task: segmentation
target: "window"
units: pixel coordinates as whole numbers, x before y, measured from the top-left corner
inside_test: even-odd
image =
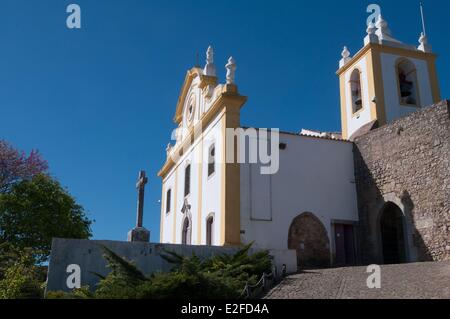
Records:
[[[399,92],[400,100],[400,104],[407,105],[415,106],[419,106],[419,105],[416,68],[412,62],[406,59],[401,59],[397,64],[397,75]]]
[[[171,189],[169,189],[166,194],[166,213],[169,213],[171,210]]]
[[[188,165],[185,169],[185,178],[184,193],[185,197],[189,195],[190,193],[190,183],[191,169],[191,165]]]
[[[188,109],[188,120],[191,121],[192,119],[193,114],[194,106],[191,104]]]
[[[212,145],[209,150],[208,159],[208,177],[214,174],[215,170],[215,145]]]
[[[352,103],[353,113],[356,113],[360,111],[363,107],[362,95],[361,76],[359,69],[355,69],[352,73],[350,80],[350,84]]]
[[[207,218],[206,227],[206,244],[210,247],[213,243],[214,219],[214,218],[215,217],[211,216]]]

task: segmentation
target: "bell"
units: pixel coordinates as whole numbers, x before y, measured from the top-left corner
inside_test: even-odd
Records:
[[[416,105],[416,101],[414,97],[412,96],[410,96],[406,98],[406,103],[412,105]]]
[[[402,98],[403,97],[408,97],[412,95],[412,93],[413,83],[409,81],[404,81],[400,83],[400,89]]]

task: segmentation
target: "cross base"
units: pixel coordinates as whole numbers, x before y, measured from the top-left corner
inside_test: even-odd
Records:
[[[144,242],[148,243],[150,240],[150,231],[142,227],[138,227],[133,229],[128,232],[128,242]]]

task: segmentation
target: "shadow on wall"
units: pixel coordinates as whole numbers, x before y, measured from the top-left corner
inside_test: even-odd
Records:
[[[360,223],[358,229],[358,249],[359,263],[364,265],[373,264],[392,264],[429,261],[433,260],[421,233],[416,227],[415,205],[408,190],[402,189],[395,189],[388,193],[383,193],[380,189],[372,172],[368,167],[356,144],[354,148],[355,162],[355,173],[358,202],[358,207]],[[393,183],[381,177],[378,183]]]

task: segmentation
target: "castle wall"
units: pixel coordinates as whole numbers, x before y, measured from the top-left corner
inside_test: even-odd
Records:
[[[380,213],[387,201],[395,204],[403,211],[407,262],[450,260],[450,101],[445,101],[419,111],[355,139],[354,151],[360,225],[359,229],[360,253],[363,263],[383,263],[383,256],[380,229]]]

